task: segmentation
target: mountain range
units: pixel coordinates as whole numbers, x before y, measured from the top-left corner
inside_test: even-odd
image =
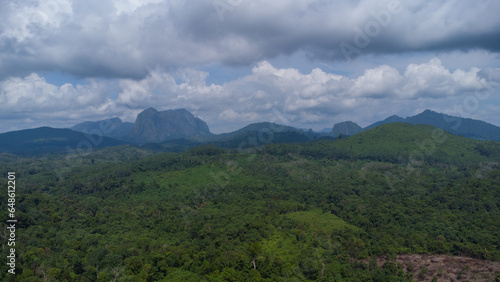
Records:
[[[119,117],[98,121],[93,122],[89,121],[78,124],[70,128],[71,130],[89,134],[96,134],[103,133],[103,135],[114,138],[119,138],[127,136],[134,126],[134,123],[127,122],[123,122]]]
[[[428,110],[414,116],[404,118],[394,115],[363,128],[351,121],[347,121],[335,124],[329,132],[315,132],[311,130],[298,129],[294,127],[265,122],[251,124],[233,132],[218,134],[211,133],[206,122],[195,116],[185,109],[159,111],[153,108],[148,108],[138,115],[135,123],[123,122],[120,118],[115,118],[92,122],[88,121],[76,125],[68,129],[60,129],[45,127],[4,133],[0,135],[0,153],[11,153],[21,155],[32,155],[66,151],[70,148],[78,150],[83,147],[96,148],[128,144],[158,151],[183,151],[191,147],[203,144],[209,144],[225,148],[243,148],[254,147],[269,143],[281,143],[306,142],[317,139],[330,139],[341,138],[358,134],[364,131],[384,124],[393,123],[419,124],[428,125],[440,128],[452,134],[479,140],[500,141],[500,127],[482,121],[451,116]]]
[[[431,125],[442,129],[456,135],[479,140],[485,140],[500,141],[500,127],[491,124],[480,120],[476,120],[468,118],[462,118],[439,113],[429,110],[425,110],[425,111],[417,115],[405,118],[394,115],[382,121],[380,121],[366,127],[365,129],[369,129],[383,124],[397,122],[413,124],[422,124]]]
[[[0,134],[0,153],[10,153],[22,156],[30,156],[43,155],[49,153],[62,153],[87,152],[94,148],[99,148],[123,145],[128,143],[105,136],[93,135],[68,129],[61,129],[46,127],[39,128],[16,131]]]
[[[353,135],[378,126],[389,123],[406,123],[415,125],[420,124],[435,126],[455,135],[461,136],[478,140],[500,141],[500,127],[494,125],[480,120],[476,120],[468,118],[462,118],[448,115],[430,110],[426,110],[421,113],[414,116],[404,118],[396,115],[393,115],[381,121],[376,122],[364,128],[359,127],[357,124],[349,121],[335,124],[331,132],[330,133],[335,136],[341,133],[344,135]]]

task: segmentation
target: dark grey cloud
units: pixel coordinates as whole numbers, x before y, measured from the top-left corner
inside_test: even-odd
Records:
[[[483,49],[495,52],[500,51],[500,20],[497,14],[500,9],[500,2],[495,0],[485,1],[399,1],[395,0],[381,1],[265,1],[261,0],[221,1],[229,5],[221,20],[212,0],[196,1],[81,1],[59,0],[15,2],[2,1],[0,14],[3,20],[0,24],[0,72],[2,77],[10,75],[26,75],[32,72],[57,70],[84,77],[96,77],[141,78],[146,76],[149,70],[158,65],[166,69],[201,66],[212,63],[251,65],[262,60],[302,51],[311,59],[332,61],[347,60],[340,46],[351,46],[352,58],[370,54],[385,54],[421,51],[437,51]]]
[[[485,68],[478,72],[479,77],[480,77],[486,80],[486,81],[500,83],[500,68]]]

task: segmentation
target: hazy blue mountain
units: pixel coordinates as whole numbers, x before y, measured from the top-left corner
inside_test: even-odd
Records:
[[[128,143],[100,135],[87,134],[67,129],[59,129],[47,127],[16,131],[0,134],[0,153],[10,153],[22,156],[30,156],[51,153],[73,153],[77,152],[84,153],[88,152],[92,149],[126,144]]]
[[[357,124],[351,121],[347,121],[339,123],[338,123],[334,125],[332,130],[331,130],[330,134],[335,137],[341,134],[344,135],[349,136],[354,135],[363,131],[363,128],[361,127]]]
[[[332,130],[332,128],[324,128],[318,131],[317,132],[321,133],[325,133],[330,134]]]
[[[260,146],[269,143],[285,143],[300,142],[337,137],[340,133],[347,136],[388,123],[395,123],[420,124],[435,126],[455,135],[481,140],[500,141],[500,127],[478,120],[459,118],[427,110],[415,116],[404,118],[397,116],[393,116],[373,124],[363,129],[353,122],[343,122],[335,124],[330,133],[320,133],[309,130],[305,131],[290,126],[280,125],[268,122],[254,123],[232,132],[214,135],[209,130],[207,124],[184,109],[161,111],[150,108],[139,114],[132,128],[131,123],[124,123],[118,118],[94,122],[85,122],[68,129],[57,129],[46,127],[11,132],[0,134],[0,153],[10,153],[23,156],[51,153],[64,153],[78,148],[83,150],[120,145],[129,143],[141,144],[154,151],[179,152],[204,143],[226,148],[240,148]]]
[[[425,110],[425,111],[415,116],[404,118],[397,116],[392,116],[382,121],[377,122],[365,128],[365,130],[384,124],[398,122],[413,124],[422,124],[431,125],[442,129],[456,135],[481,140],[487,140],[500,141],[500,127],[491,124],[483,121],[466,118],[455,117],[429,110]]]
[[[162,142],[173,139],[179,139],[184,138],[188,139],[200,137],[204,137],[212,135],[209,130],[208,126],[205,122],[198,118],[193,116],[191,113],[184,109],[158,111],[153,108],[148,108],[138,115],[133,127],[128,136],[128,140],[133,142],[142,144],[147,143]]]
[[[269,138],[270,133],[274,135],[278,133],[292,132],[300,134],[304,134],[304,131],[291,126],[281,125],[269,122],[262,122],[250,124],[238,130],[232,132],[219,134],[204,139],[203,141],[228,141],[233,139],[238,138],[243,135],[248,135],[249,132],[262,135],[261,139]]]
[[[134,124],[129,122],[123,122],[119,117],[98,121],[93,122],[89,121],[78,124],[70,128],[72,130],[81,132],[85,133],[96,134],[101,134],[105,136],[112,137],[124,137],[128,135],[132,128],[133,128]]]
[[[383,124],[398,122],[404,123],[406,122],[405,119],[396,115],[392,115],[384,120],[376,122],[364,128],[363,130],[365,130],[376,127]]]

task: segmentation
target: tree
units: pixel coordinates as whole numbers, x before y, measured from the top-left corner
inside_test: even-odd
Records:
[[[259,242],[255,242],[248,245],[247,249],[249,253],[251,258],[251,262],[253,266],[253,269],[257,269],[256,266],[256,260],[258,256],[262,250],[262,246]]]

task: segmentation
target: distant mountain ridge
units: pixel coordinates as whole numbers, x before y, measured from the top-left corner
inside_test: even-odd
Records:
[[[468,118],[463,118],[447,115],[430,110],[426,110],[421,113],[410,117],[404,118],[394,115],[382,121],[377,122],[364,128],[364,130],[369,129],[384,124],[396,122],[408,123],[413,125],[420,124],[431,125],[440,128],[453,134],[469,138],[481,140],[485,140],[500,141],[500,127],[494,125],[480,120],[476,120]]]
[[[90,134],[101,134],[105,136],[112,137],[124,137],[128,135],[132,128],[133,128],[134,124],[129,122],[122,122],[121,118],[116,117],[114,118],[98,121],[93,122],[89,121],[78,124],[70,128],[72,130]]]
[[[351,121],[336,123],[330,131],[311,132],[310,130],[302,130],[291,126],[277,125],[267,122],[250,124],[233,132],[218,134],[212,134],[205,122],[194,116],[188,111],[183,109],[160,111],[150,107],[139,114],[134,124],[121,121],[117,118],[94,122],[86,122],[73,126],[72,130],[88,133],[103,132],[104,136],[115,138],[138,144],[151,143],[160,143],[176,139],[190,139],[199,142],[226,142],[246,132],[256,132],[263,129],[279,128],[281,131],[275,133],[282,134],[287,132],[287,134],[302,135],[310,139],[323,137],[336,138],[341,134],[345,136],[351,136],[383,124],[398,122],[412,124],[423,124],[435,126],[456,135],[481,140],[500,141],[500,127],[478,120],[451,116],[430,110],[426,110],[419,114],[405,118],[394,115],[363,128]],[[105,127],[114,129],[109,132],[101,129]],[[295,137],[291,139],[302,140]]]
[[[207,140],[226,141],[232,139],[248,132],[261,132],[261,134],[265,134],[266,132],[281,133],[288,132],[301,133],[305,131],[291,126],[281,125],[269,122],[260,122],[258,123],[253,123],[246,126],[238,130],[232,132],[219,134],[213,136]]]
[[[500,141],[500,127],[482,121],[451,116],[428,110],[414,116],[404,118],[394,115],[363,128],[351,121],[343,122],[335,124],[329,133],[306,131],[290,126],[280,125],[268,122],[253,123],[233,132],[218,134],[212,134],[205,122],[183,109],[160,111],[150,107],[139,114],[134,124],[123,122],[118,118],[114,118],[101,121],[79,123],[70,129],[59,129],[47,127],[9,132],[0,134],[0,153],[10,153],[22,156],[37,155],[48,153],[64,153],[68,147],[76,149],[81,148],[98,148],[128,144],[140,145],[159,151],[182,151],[192,147],[204,144],[209,144],[224,148],[246,148],[264,145],[270,143],[299,143],[322,139],[335,139],[341,136],[353,136],[372,128],[387,124],[397,123],[429,125],[440,128],[452,134],[478,140]]]
[[[59,129],[47,127],[41,127],[39,128],[16,131],[0,134],[0,153],[10,153],[22,156],[26,156],[41,155],[49,153],[85,153],[94,149],[99,148],[123,145],[128,143],[100,135],[87,134],[67,129]]]
[[[269,122],[261,122],[248,125],[238,130],[232,132],[215,135],[205,138],[198,139],[199,141],[225,148],[243,148],[254,147],[270,143],[283,143],[306,142],[313,138],[305,131],[289,126],[281,125]]]
[[[330,133],[331,136],[336,137],[341,133],[344,135],[353,135],[378,126],[391,123],[405,123],[415,125],[419,124],[435,126],[456,135],[479,140],[483,140],[500,141],[500,127],[494,125],[483,121],[447,115],[430,110],[426,110],[421,113],[414,116],[404,118],[396,115],[393,115],[381,121],[376,122],[364,128],[362,128],[354,122],[348,121],[335,124]]]
[[[163,142],[168,140],[185,138],[187,139],[208,136],[212,135],[207,124],[199,118],[195,117],[188,111],[184,109],[158,111],[153,108],[148,108],[138,115],[133,127],[126,138],[135,143],[156,143]]]
[[[451,161],[456,164],[465,164],[470,165],[474,163],[485,162],[500,159],[500,143],[491,141],[479,141],[446,132],[441,132],[439,139],[431,139],[436,133],[436,127],[431,125],[390,122],[392,123],[383,124],[367,130],[348,138],[343,138],[334,142],[325,143],[325,152],[330,152],[334,151],[340,155],[349,158],[357,158],[387,161],[397,163],[404,162],[409,163],[422,160],[438,163],[445,163]],[[434,145],[431,149],[424,140],[432,140]]]
[[[140,113],[137,117],[135,123],[123,122],[119,118],[115,118],[92,122],[84,122],[71,127],[72,130],[91,134],[99,134],[137,144],[154,143],[159,143],[176,139],[193,139],[212,135],[206,123],[202,120],[192,115],[189,111],[182,109],[159,111],[153,108],[148,108]]]

